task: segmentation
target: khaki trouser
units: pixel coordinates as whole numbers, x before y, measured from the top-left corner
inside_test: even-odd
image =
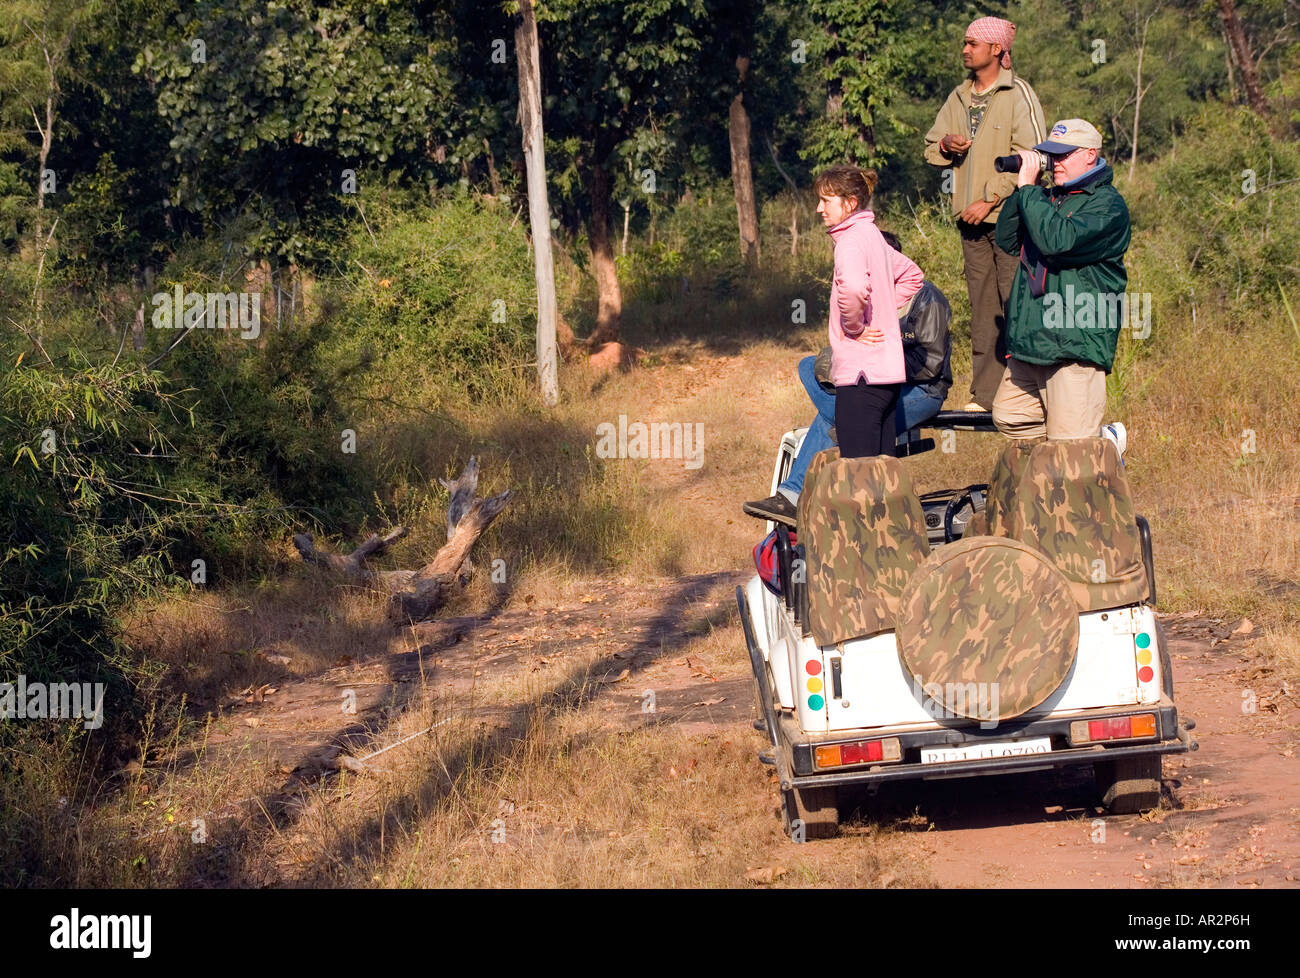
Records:
[[[1053,440],[1073,439],[1097,436],[1103,422],[1106,403],[1106,373],[1095,366],[1076,363],[1037,365],[1011,358],[993,403],[993,421],[998,430],[1008,437],[1016,440],[1043,437]]]
[[[1006,326],[1005,309],[1019,263],[1018,257],[1008,254],[996,245],[994,238],[995,223],[989,222],[976,225],[957,222],[961,235],[965,277],[971,304],[972,379],[970,391],[972,400],[987,408],[992,403],[1004,373]]]

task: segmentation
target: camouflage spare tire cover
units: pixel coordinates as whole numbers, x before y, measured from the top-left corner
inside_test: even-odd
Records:
[[[1073,665],[1079,640],[1078,609],[1065,578],[1041,553],[1017,541],[998,537],[970,536],[934,552],[919,566],[901,595],[897,637],[902,663],[930,701],[941,689],[947,713],[995,722],[1020,715],[1044,701],[1057,689]]]

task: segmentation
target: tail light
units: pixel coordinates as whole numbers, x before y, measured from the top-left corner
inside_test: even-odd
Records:
[[[1156,652],[1151,631],[1138,631],[1134,638],[1136,650],[1135,655],[1135,668],[1139,694],[1139,702],[1144,703],[1159,701],[1161,689],[1157,683],[1155,666]]]
[[[1146,739],[1156,737],[1156,718],[1154,714],[1140,714],[1124,716],[1072,722],[1070,728],[1070,739],[1072,744],[1080,744],[1111,740]]]
[[[901,746],[898,738],[885,738],[878,740],[864,741],[822,746],[816,747],[815,754],[816,763],[819,768],[847,766],[876,762],[896,762],[901,760]]]

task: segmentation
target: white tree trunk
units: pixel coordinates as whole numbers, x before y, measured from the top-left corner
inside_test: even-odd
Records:
[[[538,376],[543,403],[550,408],[559,403],[556,337],[557,309],[541,110],[539,44],[533,0],[520,0],[521,17],[515,35],[519,82],[521,128],[526,167],[527,188],[538,301],[537,337]]]

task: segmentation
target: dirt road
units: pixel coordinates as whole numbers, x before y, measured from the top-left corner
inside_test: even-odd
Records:
[[[1259,662],[1248,634],[1229,634],[1234,624],[1177,616],[1166,619],[1181,711],[1195,718],[1200,751],[1167,759],[1161,808],[1144,816],[1101,817],[1089,774],[1080,769],[997,778],[889,785],[865,803],[839,839],[810,844],[830,850],[860,847],[862,827],[874,823],[914,836],[915,853],[938,885],[956,887],[1296,886],[1300,876],[1300,781],[1295,754],[1300,738],[1300,706],[1293,691]],[[418,688],[438,690],[446,703],[488,725],[506,726],[519,706],[509,692],[554,668],[577,669],[585,689],[581,709],[596,711],[611,732],[659,723],[760,748],[764,739],[752,730],[755,697],[731,595],[744,574],[735,572],[658,581],[593,582],[579,602],[442,621],[418,629],[410,653],[341,662],[325,675],[287,683],[258,702],[236,702],[209,742],[215,749],[270,751],[287,775],[284,792],[327,775],[309,762],[325,748],[361,756],[383,742],[383,727]],[[356,713],[340,716],[340,693],[350,690]],[[713,636],[704,653],[686,650],[700,636]]]
[[[1060,775],[1044,773],[968,782],[934,782],[879,799],[899,812],[912,806],[924,819],[922,844],[936,880],[946,886],[1088,887],[1225,886],[1296,887],[1300,878],[1300,784],[1295,753],[1300,740],[1300,710],[1294,696],[1280,694],[1280,682],[1257,663],[1247,641],[1215,639],[1224,628],[1203,619],[1166,620],[1180,710],[1195,719],[1199,751],[1165,759],[1162,807],[1144,816],[1102,817],[1096,811],[1090,775],[1079,770]]]

